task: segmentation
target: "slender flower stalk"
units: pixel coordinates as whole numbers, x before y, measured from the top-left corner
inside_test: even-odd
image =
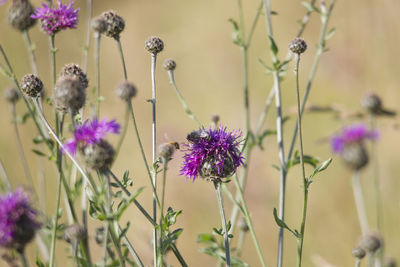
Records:
[[[86,19],[87,19],[86,23],[85,36],[85,41],[83,49],[82,65],[82,69],[86,72],[87,68],[88,57],[88,53],[90,45],[90,30],[92,15],[93,4],[93,0],[87,0],[87,15]]]
[[[299,80],[299,72],[300,54],[304,53],[307,48],[307,44],[302,38],[296,38],[290,43],[289,48],[295,55],[295,66],[294,70],[296,78],[296,85],[297,107],[297,113],[298,115],[297,119],[299,143],[300,158],[301,172],[302,170],[303,192],[304,196],[303,203],[303,212],[302,219],[298,241],[298,245],[297,266],[301,267],[302,263],[302,257],[305,228],[307,210],[308,196],[308,179],[306,178],[304,162],[303,140],[302,133],[300,97]]]
[[[352,181],[352,185],[355,202],[359,221],[361,229],[362,234],[365,235],[369,232],[369,226],[363,195],[360,180],[360,175],[359,171],[355,171],[353,175]]]
[[[38,70],[36,58],[35,54],[34,50],[35,51],[34,45],[32,44],[28,30],[24,30],[22,33],[23,37],[29,53],[30,61],[33,73],[33,74],[38,75]]]
[[[95,35],[95,55],[96,81],[96,88],[95,109],[95,113],[99,118],[100,114],[100,95],[101,97],[100,88],[100,50],[101,38],[101,34],[100,34],[96,32]]]
[[[21,260],[22,267],[29,267],[29,264],[26,258],[25,251],[24,249],[23,251],[22,251],[18,253]]]
[[[226,266],[229,267],[231,266],[230,257],[229,237],[225,215],[224,209],[224,205],[221,190],[221,181],[214,181],[214,186],[217,194],[219,209],[221,218],[222,226],[224,233],[224,242]]]

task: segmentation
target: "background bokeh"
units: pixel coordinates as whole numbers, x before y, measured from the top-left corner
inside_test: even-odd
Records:
[[[185,116],[161,65],[166,58],[174,58],[178,65],[175,75],[178,86],[191,108],[205,125],[209,125],[211,114],[219,114],[222,123],[233,129],[244,128],[244,117],[240,50],[232,43],[230,18],[238,18],[237,1],[124,0],[115,1],[95,0],[93,15],[112,9],[126,19],[126,27],[121,39],[127,62],[128,77],[138,87],[138,94],[133,103],[144,145],[150,158],[151,136],[151,105],[145,101],[151,97],[150,56],[144,48],[144,42],[149,36],[156,35],[164,39],[165,49],[158,57],[157,73],[158,93],[158,142],[176,141],[183,142],[187,133],[197,126]],[[323,55],[308,103],[326,106],[335,105],[351,112],[360,110],[359,98],[367,91],[375,91],[381,96],[386,106],[397,110],[400,97],[398,45],[400,41],[398,15],[400,2],[395,0],[337,1],[329,27],[336,27],[336,33],[328,43],[329,51]],[[351,173],[343,167],[339,158],[334,156],[333,164],[317,178],[311,187],[305,243],[304,266],[324,266],[325,261],[333,266],[352,266],[351,250],[361,236],[350,184]],[[215,266],[214,259],[197,251],[200,246],[196,242],[197,233],[209,233],[213,227],[220,225],[217,201],[212,184],[199,180],[192,182],[179,175],[182,152],[178,152],[171,164],[168,176],[166,198],[167,204],[176,210],[184,209],[176,225],[185,229],[177,244],[190,266]],[[255,149],[252,158],[248,184],[245,194],[267,263],[272,266],[276,263],[277,229],[271,210],[278,205],[279,173],[271,166],[278,163],[275,135],[266,139],[265,150]],[[381,119],[378,124],[381,131],[378,152],[384,207],[384,234],[387,253],[398,258],[400,249],[400,233],[398,229],[400,196],[397,191],[400,185],[398,177],[399,133],[397,119]],[[264,74],[258,58],[270,63],[264,15],[262,15],[255,33],[249,55],[251,123],[254,128],[272,84],[272,78]],[[108,38],[102,38],[101,55],[101,90],[105,100],[101,105],[101,117],[114,118],[123,123],[124,105],[114,95],[114,89],[123,78],[116,42]],[[330,113],[314,114],[304,116],[304,138],[305,152],[325,159],[332,156],[326,138],[342,126],[353,121],[347,119],[337,119]],[[147,186],[139,198],[149,210],[151,205],[151,192],[131,124],[130,129],[113,170],[120,175],[128,168],[136,187]],[[14,140],[8,104],[0,100],[0,157],[14,186],[26,184]],[[299,1],[272,1],[272,9],[278,13],[273,19],[274,34],[282,57],[287,53],[287,45],[298,31],[297,21],[305,12]],[[56,38],[58,71],[65,63],[81,63],[87,1],[79,0],[74,5],[81,8],[79,29],[60,32]],[[30,71],[28,55],[20,34],[9,27],[5,21],[8,3],[1,7],[0,39],[19,77]],[[122,220],[131,222],[129,237],[147,265],[152,262],[151,226],[132,206]],[[289,173],[287,193],[287,224],[297,227],[300,223],[302,192],[298,167]],[[320,18],[314,13],[303,36],[310,46],[302,58],[300,70],[301,87],[304,89],[315,52],[320,25]],[[47,36],[36,27],[30,33],[35,44],[40,74],[51,96],[50,74]],[[293,114],[295,102],[294,76],[290,70],[282,86],[284,114],[292,117],[285,125],[285,141],[289,142],[295,121]],[[56,173],[50,164],[44,163],[46,184],[46,215],[51,217],[55,208]],[[31,171],[36,175],[39,170],[39,160],[31,151],[35,129],[30,121],[20,129]],[[371,226],[375,226],[374,217],[372,171],[369,166],[361,173]],[[285,266],[294,266],[296,259],[296,240],[286,233],[285,242]],[[243,257],[251,266],[258,266],[258,260],[249,235],[245,242]],[[243,0],[247,32],[260,0]],[[93,39],[91,42],[88,72],[90,87],[94,85]],[[275,112],[272,108],[264,128],[275,129]],[[11,84],[0,75],[0,92]],[[35,245],[30,245],[29,252],[32,263],[36,252]],[[89,236],[93,237],[96,224],[91,220]],[[58,253],[64,254],[67,247],[60,242]],[[60,266],[67,266],[62,256],[57,260]],[[19,103],[17,109],[21,115],[24,111],[23,104]],[[170,264],[177,265],[174,256],[169,256]],[[100,248],[93,243],[92,248],[100,252]],[[227,198],[227,212],[232,205]],[[40,1],[32,1],[37,7]]]

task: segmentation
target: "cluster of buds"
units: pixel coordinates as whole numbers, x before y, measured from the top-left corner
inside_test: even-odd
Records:
[[[92,21],[92,29],[98,34],[103,34],[111,38],[118,40],[120,39],[120,35],[124,29],[125,27],[125,23],[124,19],[113,11],[108,11],[103,13]]]

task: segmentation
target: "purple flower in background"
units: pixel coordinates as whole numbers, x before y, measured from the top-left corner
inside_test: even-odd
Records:
[[[4,4],[6,0],[0,0],[0,5],[3,5]]]
[[[39,229],[41,225],[38,221],[38,213],[30,204],[28,194],[24,192],[22,188],[18,188],[15,192],[10,192],[0,196],[0,246],[8,248],[14,248],[19,250],[23,249],[26,244],[33,239],[35,232]]]
[[[43,3],[41,8],[39,7],[37,8],[35,13],[31,17],[35,19],[39,19],[41,21],[42,27],[49,35],[55,35],[58,31],[63,30],[70,28],[72,29],[75,28],[78,22],[78,11],[81,9],[74,9],[72,6],[73,2],[70,1],[68,5],[63,5],[60,0],[57,0],[58,7],[52,7],[52,8],[47,5]]]
[[[343,128],[340,134],[338,135],[334,135],[331,139],[331,145],[333,152],[338,153],[342,153],[346,145],[348,145],[354,143],[360,143],[365,139],[370,139],[374,140],[378,138],[379,134],[377,131],[369,131],[367,128],[364,124],[355,124]]]
[[[206,129],[203,128],[199,130],[191,132],[187,137],[189,143],[183,145],[184,151],[188,152],[184,156],[184,162],[180,172],[181,174],[194,181],[198,176],[213,180],[227,177],[232,175],[239,166],[243,164],[243,158],[239,149],[239,146],[242,140],[238,139],[242,136],[240,132],[241,131],[227,132],[225,127],[219,126],[215,129],[210,128]]]
[[[70,153],[74,155],[79,144],[83,146],[96,144],[100,143],[106,134],[110,133],[119,134],[120,125],[114,120],[108,121],[104,119],[100,121],[96,119],[90,121],[86,121],[81,125],[77,126],[74,133],[74,137],[68,140],[64,145],[64,149]]]

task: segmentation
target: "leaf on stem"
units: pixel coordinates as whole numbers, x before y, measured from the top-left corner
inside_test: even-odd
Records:
[[[282,228],[286,229],[292,233],[296,238],[298,237],[298,233],[297,231],[293,231],[292,229],[287,226],[287,224],[278,217],[276,208],[274,208],[273,211],[273,213],[275,221],[280,228]]]

